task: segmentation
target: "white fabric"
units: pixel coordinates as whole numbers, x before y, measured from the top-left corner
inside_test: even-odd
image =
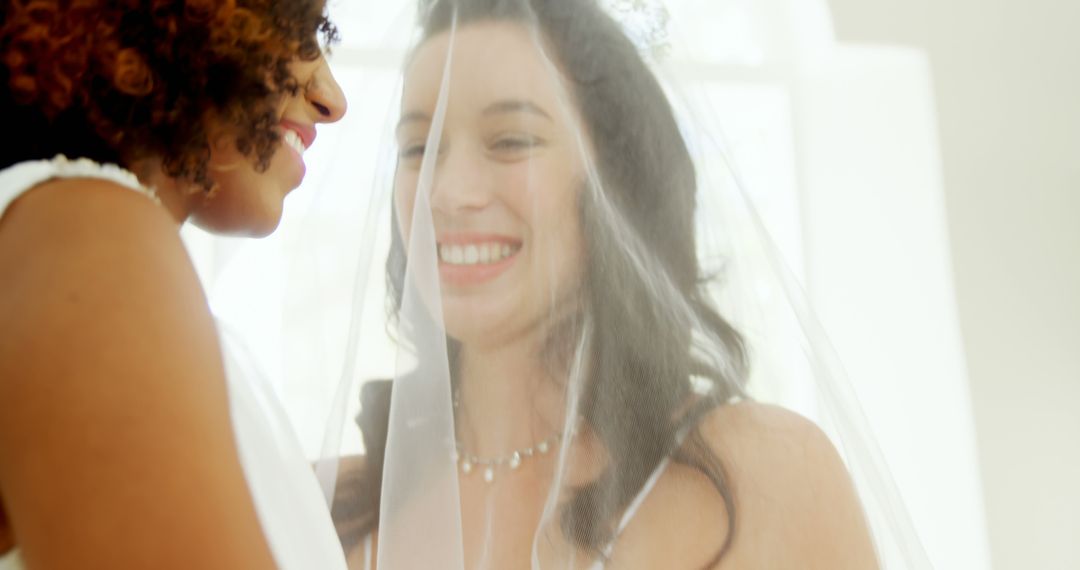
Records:
[[[249,360],[240,342],[222,329],[221,334],[232,421],[242,465],[264,531],[279,567],[290,570],[337,570],[347,567],[328,511],[310,465],[301,452],[290,425],[273,392]],[[111,165],[98,165],[85,159],[73,161],[58,156],[53,160],[20,163],[0,172],[0,218],[15,199],[41,183],[54,178],[88,177],[106,179],[156,198],[130,172]],[[24,566],[17,548],[0,559],[0,570],[22,570]]]
[[[23,162],[0,171],[0,217],[13,201],[27,191],[48,180],[59,178],[97,178],[111,181],[144,194],[156,202],[158,201],[152,190],[142,185],[134,174],[115,165],[108,164],[102,165],[86,159],[71,160],[61,154],[52,159]]]
[[[300,570],[333,570],[346,568],[342,551],[324,499],[311,466],[303,455],[290,424],[273,391],[253,365],[242,344],[219,324],[231,403],[231,413],[242,464],[263,528],[280,568]]]

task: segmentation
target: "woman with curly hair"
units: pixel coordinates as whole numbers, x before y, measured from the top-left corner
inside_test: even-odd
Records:
[[[302,153],[315,140],[315,124],[337,121],[346,110],[343,95],[322,57],[320,42],[336,39],[322,0],[6,0],[0,22],[0,103],[9,141],[0,152],[0,405],[0,568],[344,568],[341,550],[316,481],[270,395],[238,375],[243,363],[223,348],[193,267],[177,233],[187,219],[215,232],[259,236],[276,229],[285,195],[300,184],[305,170]]]

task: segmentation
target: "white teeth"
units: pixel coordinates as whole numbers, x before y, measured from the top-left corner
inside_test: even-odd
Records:
[[[479,265],[496,263],[508,257],[517,250],[508,244],[490,243],[478,244],[459,245],[451,244],[438,246],[439,259],[444,263],[455,265]]]
[[[283,141],[299,154],[302,156],[306,150],[302,140],[296,132],[290,129],[285,129],[283,136]]]

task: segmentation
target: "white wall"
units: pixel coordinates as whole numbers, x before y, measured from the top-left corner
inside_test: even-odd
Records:
[[[856,47],[841,44],[832,57],[807,71],[798,87],[802,219],[807,272],[806,283],[810,298],[852,381],[852,385],[932,565],[940,569],[989,570],[990,564],[972,407],[949,252],[939,145],[926,55],[911,48]],[[886,544],[881,555],[891,562]],[[907,567],[921,567],[912,559]]]
[[[840,41],[907,44],[927,52],[932,70],[945,177],[946,211],[963,338],[969,371],[994,569],[1003,570],[1060,570],[1080,568],[1080,362],[1080,33],[1080,1],[1062,0],[829,0]]]

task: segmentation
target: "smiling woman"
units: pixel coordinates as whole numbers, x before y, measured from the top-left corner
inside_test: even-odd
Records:
[[[420,3],[417,40],[404,57],[401,87],[385,187],[375,187],[389,202],[386,225],[370,223],[371,211],[343,222],[388,232],[385,273],[392,368],[355,391],[361,359],[381,325],[369,291],[356,287],[340,398],[361,394],[356,426],[340,409],[332,410],[324,454],[348,453],[333,437],[360,432],[365,455],[348,459],[324,482],[335,491],[334,518],[354,568],[805,568],[867,570],[883,566],[881,551],[905,554],[898,567],[923,568],[918,542],[906,534],[902,509],[881,513],[890,491],[854,418],[859,412],[834,396],[844,388],[796,289],[791,287],[719,142],[722,135],[647,51],[653,46],[636,45],[615,16],[640,4],[583,0],[434,0]],[[375,259],[371,234],[366,234],[359,259]],[[695,44],[669,37],[670,48],[692,52]],[[339,318],[343,304],[325,308]],[[357,283],[370,277],[362,263]],[[828,410],[800,407],[809,400]]]
[[[187,219],[220,233],[266,235],[278,226],[285,195],[301,184],[306,169],[302,155],[315,139],[315,124],[337,121],[345,111],[345,100],[321,53],[320,41],[337,36],[321,1],[37,1],[5,0],[0,25],[0,108],[9,130],[20,138],[0,153],[0,351],[0,568],[341,568],[345,562],[315,481],[274,401],[233,346],[221,339],[177,230]]]
[[[205,229],[215,232],[261,236],[271,233],[280,222],[284,198],[303,181],[306,171],[303,155],[316,139],[316,123],[336,121],[344,111],[344,98],[331,73],[322,55],[310,61],[293,61],[286,67],[298,84],[282,97],[268,120],[272,122],[271,130],[279,142],[265,167],[251,162],[228,135],[224,135],[211,150],[208,168],[214,185],[208,194],[188,199],[191,221]],[[158,186],[170,186],[169,181]]]

